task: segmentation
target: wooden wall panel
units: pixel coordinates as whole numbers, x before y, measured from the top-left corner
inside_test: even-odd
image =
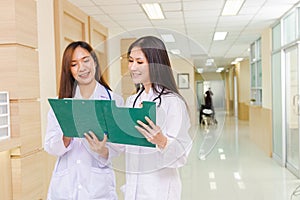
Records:
[[[108,36],[108,32],[107,28],[103,26],[94,20],[93,18],[89,17],[89,39],[90,37],[89,43],[95,48],[97,48],[97,50],[103,53],[106,51],[106,45],[103,44],[107,38]]]
[[[12,174],[11,167],[10,152],[8,151],[2,151],[4,152],[0,152],[0,192],[0,199],[3,200],[11,200],[12,198]]]
[[[44,199],[43,197],[44,193],[43,188],[43,184],[44,180],[41,178],[45,172],[45,159],[43,155],[42,151],[23,157],[12,157],[11,161],[12,167],[13,194],[13,200],[37,200]]]
[[[248,121],[249,119],[249,105],[243,102],[244,103],[240,103],[239,101],[238,106],[238,119],[240,120],[244,120]]]
[[[259,106],[250,106],[249,109],[249,117],[250,135],[250,139],[256,143],[266,154],[267,155],[271,157],[272,155],[272,113],[270,109],[266,109]],[[259,116],[261,117],[256,117]]]
[[[1,44],[10,43],[15,43],[16,41],[16,34],[15,11],[15,2],[10,0],[4,0],[0,1],[0,24],[1,28],[0,35],[0,42]]]
[[[18,1],[16,0],[16,8],[15,6],[16,11],[17,39],[17,43],[26,45],[27,46],[33,47],[37,48],[38,41],[37,26],[37,14],[36,9],[37,11],[36,4],[36,0],[26,0]]]
[[[56,70],[57,90],[58,92],[59,87],[61,68],[61,60],[63,52],[65,48],[70,42],[80,40],[84,41],[89,42],[89,32],[88,34],[89,26],[89,22],[88,17],[85,13],[75,6],[66,0],[54,0],[54,16],[55,28],[55,32],[56,64]]]
[[[42,152],[43,161],[45,164],[45,173],[43,174],[44,186],[43,188],[44,192],[44,199],[46,200],[49,185],[52,175],[52,174],[55,164],[57,158],[56,157],[49,154],[45,151]]]
[[[37,23],[36,4],[36,0],[24,0],[20,1],[14,0],[16,1],[8,0],[0,0],[0,23],[1,27],[0,38],[0,44],[6,44],[17,43],[32,47],[37,49]]]
[[[94,49],[96,53],[99,60],[100,68],[102,75],[105,81],[109,82],[109,68],[107,60],[107,44],[106,40],[107,38],[108,32],[107,28],[96,22],[93,18],[89,17],[89,36],[90,40],[89,42],[90,44]]]
[[[1,69],[0,80],[1,90],[9,91],[10,99],[26,99],[39,98],[40,93],[39,82],[38,59],[38,53],[34,49],[16,45],[0,45],[0,54],[2,59],[0,59],[0,66],[6,66]]]
[[[72,16],[69,13],[65,12],[63,14],[63,25],[62,33],[65,39],[63,40],[68,40],[66,41],[73,40],[71,41],[83,40],[85,35],[85,29],[84,31],[86,21],[84,20],[79,19]]]
[[[0,38],[0,52],[1,56],[0,65],[1,70],[0,77],[0,90],[8,91],[10,99],[11,129],[11,136],[12,138],[0,141],[0,199],[6,200],[41,199],[43,192],[43,179],[41,179],[42,171],[43,167],[40,166],[43,162],[41,158],[37,152],[42,148],[41,141],[40,118],[40,103],[38,100],[40,96],[38,56],[38,45],[37,22],[37,0],[2,0],[0,3],[0,23],[1,27]],[[18,155],[19,160],[11,159],[12,155]],[[26,155],[32,155],[25,158]]]
[[[21,145],[19,155],[25,155],[31,152],[36,151],[42,147],[41,134],[40,111],[40,101],[12,101],[11,104],[11,134],[13,138],[20,138]]]

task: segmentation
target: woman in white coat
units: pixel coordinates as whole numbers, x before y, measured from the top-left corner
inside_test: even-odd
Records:
[[[107,137],[104,135],[103,141],[99,141],[93,132],[86,133],[84,138],[70,138],[64,136],[52,109],[49,110],[48,117],[48,123],[46,132],[44,149],[50,154],[58,157],[51,180],[48,192],[47,200],[64,200],[68,199],[75,200],[116,200],[117,196],[115,188],[115,176],[110,164],[110,157],[114,155],[113,150],[106,141]],[[62,67],[59,94],[58,98],[93,99],[115,99],[118,105],[122,105],[123,101],[121,97],[116,95],[110,91],[109,87],[101,77],[98,60],[95,53],[90,45],[82,41],[79,41],[70,43],[65,49],[62,60]]]
[[[133,82],[136,84],[138,92],[134,95],[129,97],[126,102],[127,107],[141,107],[143,101],[153,101],[157,103],[156,125],[149,118],[145,117],[148,124],[138,121],[139,126],[136,126],[137,130],[146,137],[148,141],[156,145],[156,148],[143,147],[137,146],[126,146],[126,183],[123,188],[125,197],[125,200],[177,200],[181,199],[181,182],[178,168],[182,167],[186,162],[192,145],[192,141],[188,133],[190,126],[190,120],[185,100],[179,93],[173,76],[169,58],[164,44],[160,39],[150,36],[146,36],[137,40],[129,47],[128,54],[128,66]]]

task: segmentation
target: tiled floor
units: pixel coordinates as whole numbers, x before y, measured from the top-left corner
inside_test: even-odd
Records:
[[[197,126],[194,127],[195,133],[193,149],[190,154],[188,164],[181,169],[183,188],[182,200],[292,200],[300,199],[300,188],[297,196],[291,194],[300,185],[300,181],[286,169],[282,167],[257,147],[249,138],[249,124],[245,121],[240,121],[233,117],[226,116],[219,111],[217,117],[218,121],[217,128],[205,130]]]

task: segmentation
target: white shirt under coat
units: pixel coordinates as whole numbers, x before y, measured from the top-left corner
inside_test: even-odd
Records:
[[[105,159],[101,157],[96,153],[90,149],[88,142],[85,138],[73,138],[67,148],[65,147],[62,139],[63,133],[56,118],[52,109],[50,109],[48,115],[48,123],[46,132],[44,148],[50,154],[58,157],[52,176],[48,192],[48,200],[115,200],[117,199],[115,177],[115,175],[111,166],[110,158],[115,155],[108,142],[107,145],[109,149],[109,158]],[[91,99],[103,99],[110,100],[108,93],[109,92],[112,99],[116,100],[116,104],[120,107],[123,103],[123,99],[119,96],[110,91],[106,90],[101,84],[97,83],[95,90],[90,98]],[[82,99],[79,88],[77,87],[74,99]]]
[[[173,94],[161,95],[161,105],[157,108],[156,119],[156,123],[161,129],[163,134],[167,137],[168,141],[167,145],[164,149],[135,146],[126,145],[126,184],[123,188],[125,195],[125,200],[181,200],[181,180],[178,172],[178,168],[183,166],[186,162],[192,145],[192,140],[188,133],[190,126],[190,120],[186,105],[182,99],[177,95]],[[139,107],[143,101],[151,101],[158,96],[151,88],[148,94],[144,91],[136,102],[135,107]],[[138,94],[136,94],[127,98],[126,106],[131,107]],[[155,102],[159,105],[159,98]]]

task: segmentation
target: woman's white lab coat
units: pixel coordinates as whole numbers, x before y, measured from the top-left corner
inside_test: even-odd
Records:
[[[96,153],[91,150],[87,141],[85,138],[73,138],[67,148],[65,147],[62,139],[63,133],[60,127],[52,109],[49,110],[48,117],[48,122],[44,148],[48,153],[58,157],[51,180],[48,192],[47,200],[117,200],[117,195],[115,189],[115,176],[111,167],[110,158],[113,154],[113,150],[109,149],[109,159],[103,159]],[[106,90],[103,86],[98,83],[93,94],[90,99],[109,99],[111,98],[116,100],[117,105],[123,105],[123,99],[110,91]],[[81,97],[78,86],[74,98],[81,99]],[[108,142],[107,144],[108,148],[110,148]],[[110,97],[108,94],[109,91]]]
[[[168,139],[167,146],[162,150],[158,148],[152,148],[126,145],[126,185],[122,188],[125,194],[125,200],[177,200],[181,199],[181,180],[178,172],[178,168],[183,166],[186,162],[191,148],[192,142],[188,132],[190,127],[190,120],[186,106],[183,100],[176,95],[170,94],[161,96],[161,104],[158,108],[157,106],[156,123],[161,128],[162,132]],[[135,107],[138,107],[142,101],[151,101],[157,96],[151,89],[148,95],[144,91],[137,100]],[[133,95],[127,99],[125,106],[132,107],[137,95]],[[160,101],[159,99],[155,100],[158,106]]]

